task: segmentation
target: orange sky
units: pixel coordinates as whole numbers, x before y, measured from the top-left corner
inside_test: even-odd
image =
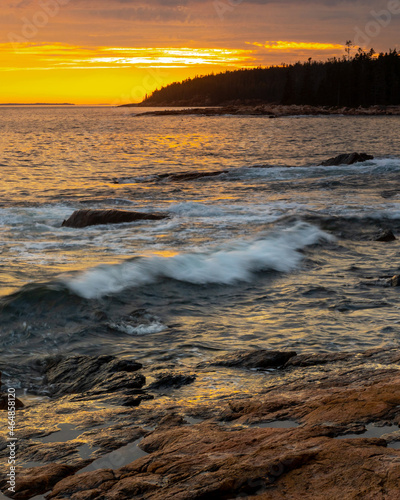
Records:
[[[345,41],[349,39],[357,41],[365,48],[372,46],[377,50],[395,49],[400,25],[400,0],[388,0],[398,3],[398,13],[390,13],[390,19],[386,16],[387,1],[337,0],[316,1],[308,0],[217,0],[151,0],[146,3],[134,0],[5,0],[0,26],[0,103],[69,102],[80,104],[116,104],[139,101],[155,89],[174,81],[197,75],[237,68],[295,62],[311,58],[319,60],[343,55]],[[373,2],[376,10],[370,10]]]

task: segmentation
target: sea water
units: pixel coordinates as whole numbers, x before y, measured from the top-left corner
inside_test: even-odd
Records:
[[[400,117],[361,117],[337,116],[285,117],[272,120],[267,117],[137,116],[144,110],[132,108],[59,108],[5,107],[0,110],[0,343],[2,351],[0,369],[12,375],[12,369],[52,354],[112,354],[150,361],[181,360],[190,365],[230,350],[257,348],[295,350],[299,352],[358,350],[399,343],[399,290],[386,285],[387,278],[400,272],[399,242],[375,242],[374,234],[388,227],[400,236],[400,144],[398,138]],[[168,219],[74,229],[61,226],[75,210],[87,208],[163,212]],[[337,154],[356,151],[374,155],[375,159],[350,166],[324,167],[322,161]],[[165,176],[187,172],[222,172],[214,176],[187,180]]]

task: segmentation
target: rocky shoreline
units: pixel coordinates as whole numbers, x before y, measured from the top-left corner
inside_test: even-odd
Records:
[[[50,499],[130,499],[134,498],[191,500],[247,498],[268,499],[397,499],[400,473],[400,352],[394,348],[365,351],[313,354],[260,350],[232,352],[190,368],[167,363],[157,366],[147,366],[132,359],[118,359],[112,356],[59,356],[46,359],[30,369],[37,381],[28,388],[29,396],[19,396],[25,405],[17,410],[18,460],[16,493],[7,492],[7,441],[3,436],[0,443],[2,470],[0,489],[9,498],[28,499],[38,495]],[[219,386],[217,380],[228,381]],[[228,384],[234,380],[236,389]]]
[[[275,118],[289,116],[309,116],[332,115],[359,116],[400,116],[400,106],[381,106],[361,107],[357,108],[320,106],[300,105],[276,105],[272,104],[252,105],[234,105],[215,107],[178,107],[174,108],[174,104],[169,105],[167,103],[164,107],[171,106],[172,109],[151,111],[152,112],[138,112],[133,116],[163,116],[186,115],[215,116],[224,116],[228,115],[241,116],[266,116],[271,118]]]

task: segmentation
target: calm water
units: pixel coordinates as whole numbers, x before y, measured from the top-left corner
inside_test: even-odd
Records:
[[[370,241],[381,226],[400,232],[400,168],[399,117],[291,117],[272,120],[264,117],[138,117],[132,109],[66,108],[0,108],[1,181],[0,186],[0,338],[3,364],[9,364],[8,355],[15,361],[61,352],[99,353],[112,352],[150,360],[183,359],[189,363],[235,348],[265,347],[303,351],[358,349],[397,343],[400,337],[398,289],[387,287],[379,278],[400,272],[399,242],[381,243]],[[150,212],[155,210],[167,213],[170,219],[81,229],[61,228],[62,221],[78,208],[114,208]],[[321,160],[352,150],[375,155],[375,160],[348,167],[320,167]],[[158,174],[226,170],[220,176],[187,181],[161,179]]]

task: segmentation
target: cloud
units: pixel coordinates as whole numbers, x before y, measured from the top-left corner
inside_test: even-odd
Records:
[[[247,65],[254,65],[253,51],[240,49],[204,48],[169,48],[147,47],[134,48],[116,47],[86,47],[63,44],[44,44],[22,43],[17,46],[10,44],[0,44],[0,60],[2,53],[9,56],[10,65],[2,67],[2,71],[59,69],[132,68],[181,68],[197,66],[207,67],[220,66],[237,68]],[[31,65],[25,65],[29,59]]]
[[[288,52],[300,50],[319,51],[333,51],[342,50],[346,47],[341,44],[322,43],[314,42],[305,42],[283,41],[268,41],[263,44],[256,42],[251,43],[247,42],[249,44],[259,47],[267,49],[273,51],[281,51]]]

